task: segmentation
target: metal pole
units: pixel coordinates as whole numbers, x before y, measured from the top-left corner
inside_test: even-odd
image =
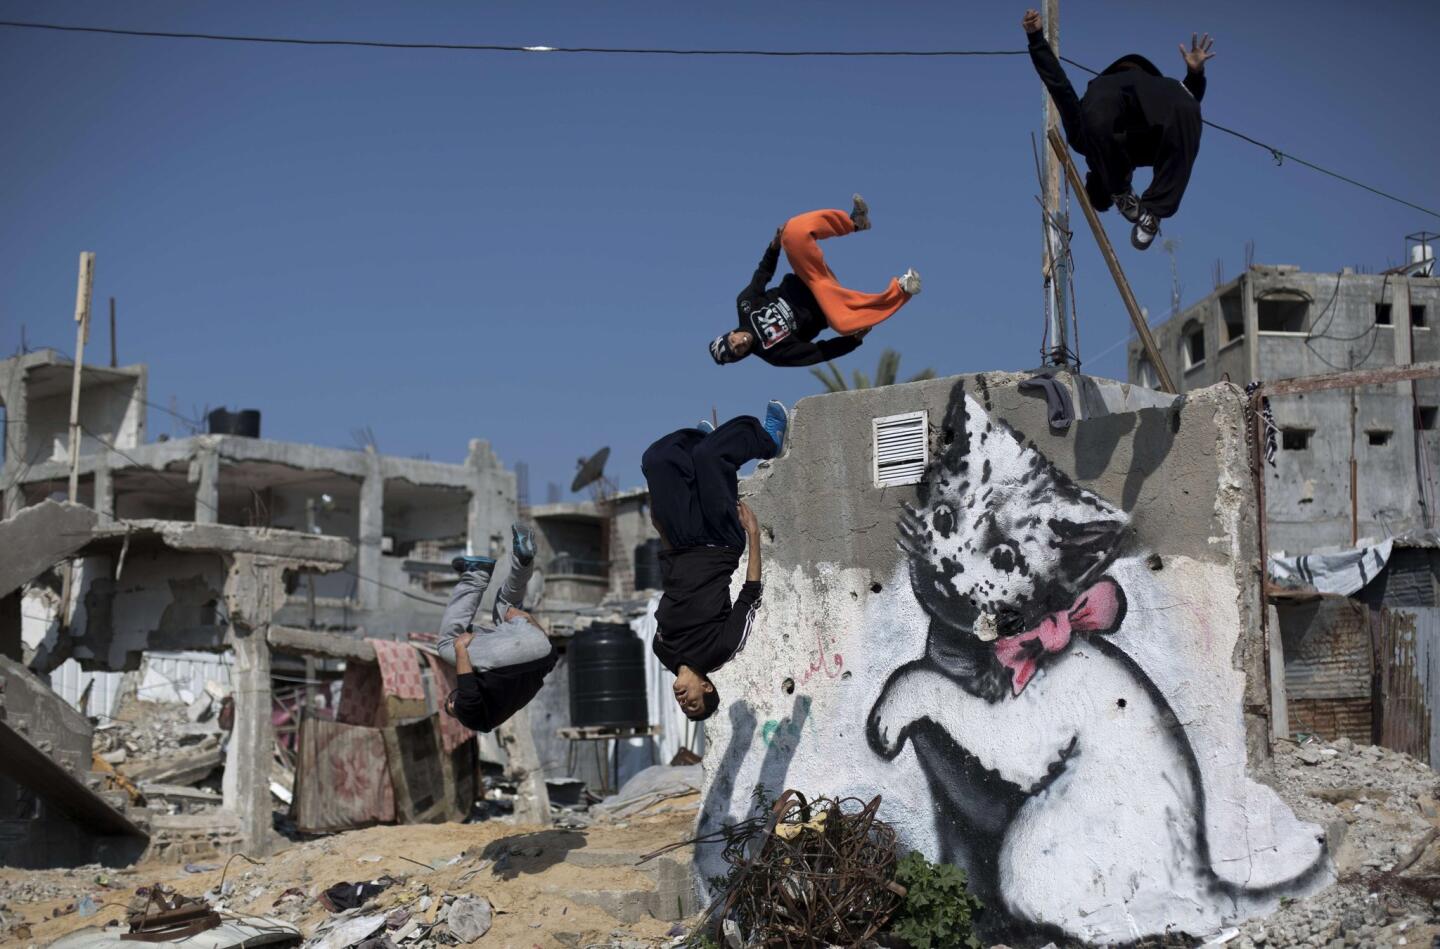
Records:
[[[1063,232],[1068,226],[1060,201],[1061,189],[1059,164],[1047,153],[1042,155],[1043,202],[1046,214],[1043,237],[1042,270],[1044,274],[1045,298],[1048,305],[1050,350],[1044,357],[1047,365],[1069,365],[1071,361],[1067,324],[1068,300],[1068,243]],[[1044,28],[1047,41],[1057,56],[1060,52],[1059,39],[1059,0],[1045,0]],[[1049,93],[1045,91],[1043,95],[1043,119],[1047,137],[1059,128],[1059,117]]]
[[[1147,355],[1155,370],[1162,391],[1173,394],[1177,391],[1143,314],[1132,292],[1113,247],[1087,196],[1077,170],[1064,142],[1056,130],[1047,132],[1051,148],[1063,166],[1072,191],[1090,226]]]
[[[110,349],[110,365],[112,369],[118,367],[117,352],[116,329],[116,305],[114,297],[109,297]]]

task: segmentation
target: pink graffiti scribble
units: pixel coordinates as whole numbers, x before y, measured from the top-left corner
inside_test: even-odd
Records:
[[[833,679],[840,676],[844,665],[843,657],[838,651],[832,655],[828,653],[828,649],[821,631],[818,627],[816,631],[817,649],[810,662],[808,670],[802,676],[799,684],[804,685],[809,681],[815,673],[823,671],[827,677]]]

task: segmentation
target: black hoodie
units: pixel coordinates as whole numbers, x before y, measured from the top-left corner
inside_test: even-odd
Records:
[[[862,344],[856,336],[838,336],[814,342],[814,338],[829,327],[818,302],[804,282],[792,273],[785,276],[776,288],[766,289],[778,264],[779,246],[771,245],[767,250],[748,285],[742,290],[737,299],[739,329],[751,332],[755,338],[753,353],[768,363],[779,366],[807,366],[844,356]]]
[[[763,588],[759,581],[745,581],[734,603],[730,602],[729,589],[732,575],[739,563],[741,550],[729,547],[691,547],[665,550],[660,555],[663,578],[663,594],[656,611],[657,633],[652,643],[652,650],[666,668],[676,675],[683,664],[706,676],[729,660],[745,644]]]
[[[1086,136],[1093,133],[1125,135],[1127,151],[1136,166],[1153,164],[1153,144],[1149,126],[1139,106],[1143,105],[1144,96],[1130,96],[1138,107],[1128,110],[1121,127],[1103,130],[1090,130],[1084,121],[1081,100],[1076,94],[1060,62],[1045,38],[1043,31],[1028,33],[1028,48],[1034,67],[1055,101],[1070,144],[1083,153],[1090,154]],[[1106,79],[1134,70],[1144,75],[1169,82],[1155,65],[1144,56],[1132,53],[1117,59],[1087,86],[1086,96],[1125,94],[1124,90],[1115,88],[1114,81]],[[1182,83],[1198,104],[1203,98],[1207,83],[1205,75],[1188,71]]]

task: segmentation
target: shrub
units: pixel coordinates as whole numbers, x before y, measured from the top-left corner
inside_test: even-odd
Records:
[[[920,852],[910,852],[897,865],[896,881],[907,888],[907,896],[892,926],[892,932],[917,949],[939,949],[961,946],[971,949],[982,949],[982,944],[973,931],[973,917],[983,909],[982,902],[968,892],[965,872],[953,865],[931,863]]]

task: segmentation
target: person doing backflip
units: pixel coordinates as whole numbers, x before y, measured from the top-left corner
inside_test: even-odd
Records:
[[[891,280],[885,291],[874,295],[844,288],[826,264],[817,241],[871,228],[867,204],[857,193],[852,211],[819,210],[796,216],[776,231],[750,282],[736,298],[740,325],[709,343],[710,355],[719,366],[735,362],[754,352],[773,366],[806,366],[843,356],[859,346],[864,335],[874,326],[892,315],[922,288],[919,274],[913,268]],[[777,287],[766,289],[775,272],[782,246],[793,272],[785,276]],[[813,342],[828,327],[840,336]]]
[[[1085,157],[1088,167],[1085,190],[1095,211],[1106,211],[1113,205],[1132,226],[1131,242],[1138,250],[1149,248],[1159,230],[1159,221],[1177,213],[1198,153],[1202,128],[1200,103],[1206,90],[1205,62],[1214,56],[1210,35],[1192,39],[1191,47],[1179,46],[1188,71],[1183,82],[1167,78],[1145,57],[1132,53],[1119,58],[1088,84],[1085,95],[1079,98],[1044,35],[1041,14],[1031,8],[1022,18],[1032,62],[1054,101],[1069,145]],[[1144,193],[1137,197],[1130,182],[1135,167],[1153,166],[1152,181]]]
[[[488,557],[459,556],[451,564],[460,576],[443,616],[437,650],[442,658],[456,667],[458,688],[445,700],[444,710],[472,730],[489,731],[501,725],[533,699],[559,658],[543,630],[523,607],[525,592],[534,567],[535,547],[533,532],[518,524],[512,525],[512,558],[506,582],[495,598],[491,627],[472,625],[497,563]]]
[[[781,403],[770,402],[764,423],[751,416],[736,417],[714,429],[709,423],[673,432],[657,440],[643,453],[642,468],[649,489],[653,523],[661,537],[662,597],[656,611],[657,633],[651,645],[656,657],[676,677],[672,690],[677,703],[687,717],[697,722],[712,716],[720,701],[710,675],[743,648],[762,594],[760,527],[751,509],[738,499],[737,470],[749,461],[777,457],[782,447],[789,416]],[[749,549],[745,581],[732,605],[729,589],[743,549]]]

